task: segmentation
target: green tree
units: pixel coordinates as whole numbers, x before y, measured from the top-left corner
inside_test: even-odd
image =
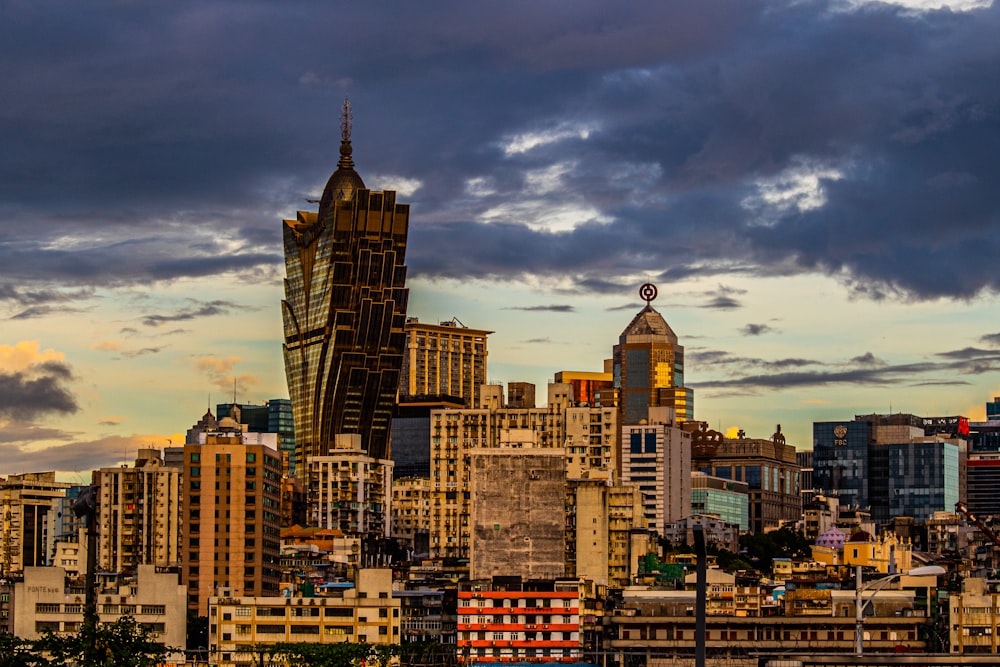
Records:
[[[342,642],[330,644],[298,643],[281,643],[273,646],[275,655],[280,655],[297,667],[358,667],[363,663],[368,667],[386,667],[394,656],[400,655],[400,646],[393,644],[377,644]]]
[[[96,624],[85,623],[78,635],[60,636],[48,633],[36,643],[36,648],[49,654],[51,667],[68,667],[72,665],[85,665],[89,667],[154,667],[163,662],[171,650],[161,643],[153,641],[150,637],[150,631],[138,623],[131,616],[125,616],[112,623]]]
[[[10,633],[0,632],[0,667],[46,667],[50,664],[35,648],[32,642],[21,639]]]

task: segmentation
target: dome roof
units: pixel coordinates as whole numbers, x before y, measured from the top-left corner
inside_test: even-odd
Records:
[[[352,157],[351,132],[351,123],[352,117],[349,100],[345,100],[342,111],[341,122],[342,140],[340,146],[340,158],[337,169],[329,178],[320,201],[318,217],[320,221],[324,220],[328,209],[333,206],[333,202],[339,200],[347,201],[351,200],[358,189],[365,188],[365,184],[359,174],[355,171]]]
[[[847,535],[835,527],[826,531],[817,538],[816,542],[816,546],[827,547],[835,549],[842,548],[847,539]]]
[[[677,336],[666,322],[660,313],[647,304],[633,319],[621,334],[621,339],[630,336],[642,336],[655,335],[668,337],[672,343],[677,343]]]

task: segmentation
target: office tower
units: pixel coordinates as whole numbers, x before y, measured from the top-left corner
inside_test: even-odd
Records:
[[[237,596],[277,596],[280,576],[277,565],[280,553],[280,530],[279,526],[281,466],[279,454],[274,446],[261,443],[269,439],[272,444],[277,438],[242,431],[234,420],[226,418],[221,420],[217,431],[203,434],[201,444],[185,444],[182,492],[182,582],[188,587],[188,607],[203,616],[207,614],[208,600],[221,586]]]
[[[286,269],[285,298],[282,302],[286,378],[294,417],[297,461],[330,453],[336,434],[361,434],[363,450],[375,459],[389,459],[391,418],[397,393],[405,340],[404,331],[407,301],[405,255],[409,210],[408,205],[397,203],[394,191],[377,192],[368,190],[354,168],[350,135],[350,107],[345,101],[338,169],[330,176],[316,212],[298,211],[296,219],[283,221],[283,238]]]
[[[936,417],[926,418],[904,413],[886,415],[858,415],[851,421],[814,423],[813,478],[816,489],[825,494],[838,495],[841,508],[868,509],[876,525],[885,526],[893,517],[904,516],[927,519],[936,511],[952,511],[956,502],[965,496],[965,478],[963,474],[966,465],[967,445],[962,432],[969,433],[969,421],[962,417]]]
[[[800,468],[797,462],[795,448],[787,443],[779,425],[770,439],[750,438],[724,438],[721,433],[704,428],[692,431],[692,470],[720,478],[745,483],[748,488],[749,530],[755,533],[766,532],[800,520],[802,512],[802,501],[800,491]]]
[[[621,477],[622,483],[638,486],[644,495],[643,512],[647,528],[662,533],[666,524],[675,522],[691,513],[691,434],[681,429],[674,420],[673,409],[664,407],[647,408],[647,417],[642,424],[620,424],[623,442]]]
[[[49,528],[55,525],[54,519],[57,504],[71,484],[55,482],[55,472],[13,474],[5,480],[0,480],[0,578],[23,572],[26,567],[49,565],[49,557],[53,550],[55,536]]]
[[[165,466],[159,450],[144,449],[139,451],[133,467],[102,468],[94,473],[94,484],[99,486],[98,524],[101,528],[98,537],[98,565],[104,572],[135,572],[138,565],[146,564],[161,567],[177,567],[180,562],[181,513],[180,486],[181,469]]]
[[[401,397],[396,406],[392,420],[391,445],[394,478],[424,477],[429,479],[430,471],[431,413],[436,410],[455,409],[463,409],[467,407],[461,397],[441,396]]]
[[[613,363],[614,383],[619,392],[620,424],[637,424],[647,417],[647,409],[651,407],[667,407],[673,409],[678,423],[692,420],[694,412],[693,391],[685,386],[684,369],[684,347],[678,344],[677,336],[661,315],[649,304],[650,298],[646,306],[635,316],[619,337],[619,343],[613,347]]]
[[[384,536],[389,534],[392,485],[392,461],[387,459],[374,459],[362,449],[361,436],[356,434],[338,434],[328,455],[307,457],[306,464],[308,475],[308,503],[311,515],[311,525],[324,529],[338,529],[348,534],[372,534]]]
[[[712,476],[698,471],[692,471],[692,513],[699,515],[716,515],[726,522],[737,525],[740,531],[747,531],[749,527],[749,488],[746,483]]]
[[[471,508],[470,579],[489,579],[495,576],[519,576],[525,579],[553,579],[564,576],[565,538],[565,461],[561,449],[544,449],[532,447],[531,432],[524,431],[518,439],[526,437],[530,440],[507,443],[506,447],[474,449],[469,454]]]
[[[405,349],[400,376],[399,393],[401,402],[408,402],[417,397],[442,396],[462,398],[465,408],[478,406],[480,386],[486,383],[487,371],[487,337],[492,331],[468,328],[456,318],[436,325],[421,322],[415,317],[409,317],[405,325]]]

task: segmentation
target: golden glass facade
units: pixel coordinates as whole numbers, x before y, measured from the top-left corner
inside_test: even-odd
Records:
[[[405,256],[409,211],[408,205],[396,203],[394,191],[370,192],[354,170],[347,124],[344,131],[339,166],[327,184],[317,213],[299,211],[295,220],[284,220],[283,236],[286,265],[285,298],[282,303],[286,377],[294,416],[297,461],[306,461],[306,457],[330,454],[336,434],[361,434],[364,452],[382,460],[390,456],[390,423],[397,390],[403,353],[407,301]]]

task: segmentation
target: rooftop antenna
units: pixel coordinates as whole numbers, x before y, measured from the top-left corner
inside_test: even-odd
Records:
[[[234,373],[233,384],[233,404],[235,405],[237,402],[237,377]]]

